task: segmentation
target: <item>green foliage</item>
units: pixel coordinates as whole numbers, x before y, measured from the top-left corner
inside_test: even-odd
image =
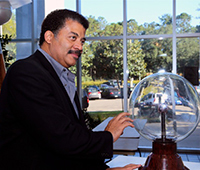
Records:
[[[12,35],[9,36],[8,34],[4,35],[0,35],[0,40],[3,52],[4,51],[6,51],[6,45],[11,41],[12,37]]]
[[[127,44],[127,64],[129,71],[129,77],[139,80],[147,75],[147,73],[155,73],[160,69],[164,69],[169,72],[173,71],[172,70],[172,39],[164,39],[160,40],[156,39],[143,39],[139,40],[130,40]],[[116,79],[123,80],[123,40],[119,39],[113,40],[91,41],[87,43],[84,48],[84,52],[82,56],[82,61],[83,65],[82,69],[83,77],[90,77],[90,80],[112,79]],[[169,14],[165,14],[159,17],[160,23],[153,22],[149,23],[145,23],[139,26],[135,19],[130,19],[127,23],[127,31],[128,35],[146,35],[153,34],[151,35],[160,34],[172,34],[172,18]],[[123,35],[123,23],[121,22],[109,24],[106,21],[103,17],[96,18],[92,16],[89,16],[88,19],[90,23],[90,27],[87,31],[87,36],[91,37],[112,36],[116,36]],[[194,63],[198,65],[198,59],[199,47],[196,41],[198,39],[193,39],[188,43],[183,44],[185,40],[180,40],[180,43],[177,44],[178,50],[177,57],[180,62],[178,69],[179,73],[183,72],[184,62],[188,65]],[[191,26],[191,16],[185,13],[182,13],[176,17],[177,21],[177,33],[190,32],[195,32],[200,28]]]
[[[10,43],[12,39],[16,38],[16,17],[14,13],[13,13],[11,18],[7,23],[2,26],[2,30],[3,34],[1,37],[1,42],[4,54],[4,59],[6,64],[6,68],[8,68],[16,59],[16,44],[14,43]]]
[[[132,77],[142,80],[140,79],[143,78],[146,74],[146,69],[145,69],[147,64],[145,63],[144,58],[145,55],[143,53],[143,51],[142,51],[140,42],[137,40],[134,41],[130,41],[128,44],[128,49],[127,53],[128,57],[127,56],[128,60],[127,63],[128,61],[129,76]]]
[[[123,80],[123,40],[114,39],[116,40],[98,41],[91,41],[85,44],[84,49],[82,56],[82,69],[83,77],[88,76],[86,77],[90,77],[93,81],[97,80],[106,79],[114,79]],[[123,26],[121,22],[117,23],[107,24],[104,18],[100,17],[96,20],[95,17],[90,16],[88,19],[90,23],[90,26],[86,34],[88,36],[118,36],[123,34]],[[145,69],[146,65],[144,62],[144,56],[142,53],[141,47],[138,41],[136,46],[130,46],[130,52],[127,57],[130,58],[135,57],[138,62],[130,62],[133,60],[128,60],[130,61],[128,65],[133,69],[133,64],[135,69],[139,70],[139,72],[131,72],[130,76],[136,77],[140,77],[145,76]],[[135,32],[141,29],[137,24],[135,20],[130,20],[128,23],[128,29],[130,33]],[[131,54],[131,50],[134,51],[134,54]],[[136,49],[132,49],[136,47]]]
[[[6,49],[6,45],[9,44],[10,40],[11,42],[12,36],[13,35],[4,34],[6,35],[0,35],[0,40],[3,54],[6,67],[7,69],[9,67],[11,63],[10,62],[12,59],[13,61],[13,56],[9,55],[9,51]]]
[[[2,26],[2,30],[4,34],[12,35],[12,39],[16,38],[16,17],[14,13],[13,12],[11,19],[6,23]]]
[[[177,40],[177,66],[178,64],[177,71],[179,73],[184,73],[184,67],[187,66],[194,66],[199,67],[199,46],[198,48],[199,41],[198,39],[194,39],[190,38],[190,39],[185,38],[185,39],[182,38]]]
[[[102,84],[104,82],[106,82],[106,80],[98,80],[96,81],[86,81],[82,82],[82,87],[84,88],[88,86],[95,85],[99,87],[101,83]]]

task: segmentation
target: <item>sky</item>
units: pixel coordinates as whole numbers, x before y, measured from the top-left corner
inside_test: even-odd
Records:
[[[160,17],[164,14],[169,14],[171,17],[173,12],[172,6],[173,0],[127,0],[127,20],[131,19],[135,19],[138,23],[139,24],[144,24],[145,22],[150,23],[154,21],[159,23],[159,18],[157,17]],[[91,16],[89,15],[95,16],[96,19],[100,16],[104,17],[108,23],[123,21],[123,0],[81,0],[81,13],[85,16]],[[200,0],[177,0],[176,2],[177,12],[176,10],[176,15],[178,15],[184,12],[192,16],[192,20],[191,23],[193,26],[200,25],[200,19],[197,19],[197,17],[200,17],[200,10],[197,12],[198,7],[200,9],[200,4]],[[65,4],[66,8],[76,10],[76,8],[74,0],[65,0]]]

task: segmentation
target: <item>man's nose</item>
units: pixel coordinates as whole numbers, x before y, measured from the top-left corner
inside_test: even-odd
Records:
[[[77,50],[82,50],[83,49],[83,45],[81,41],[76,41],[74,45],[74,48],[79,49]]]

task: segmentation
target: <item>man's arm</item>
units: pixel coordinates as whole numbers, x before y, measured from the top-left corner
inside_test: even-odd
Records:
[[[115,142],[122,134],[124,129],[129,126],[132,127],[134,127],[133,123],[132,125],[133,120],[130,118],[126,116],[128,116],[131,114],[124,112],[122,113],[119,114],[119,115],[115,117],[111,120],[110,121],[105,129],[105,131],[107,131],[111,132],[111,133],[113,137],[113,142]]]

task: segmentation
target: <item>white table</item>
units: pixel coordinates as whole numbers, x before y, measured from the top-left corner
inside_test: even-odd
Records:
[[[125,154],[123,155],[135,154],[135,151],[139,151],[138,148],[139,143],[139,139],[140,135],[139,134],[135,129],[135,128],[128,127],[124,129],[123,133],[120,137],[113,145],[113,150],[114,154]],[[92,130],[95,131],[103,131],[107,125],[108,123],[113,117],[109,117],[101,123],[96,127]]]
[[[146,158],[142,157],[128,156],[119,155],[108,163],[106,164],[112,168],[115,167],[122,167],[126,165],[131,163],[135,164],[139,164],[144,165],[145,161],[146,163]],[[183,164],[188,168],[191,170],[199,170],[200,168],[200,163],[195,162],[191,162],[183,161]]]

